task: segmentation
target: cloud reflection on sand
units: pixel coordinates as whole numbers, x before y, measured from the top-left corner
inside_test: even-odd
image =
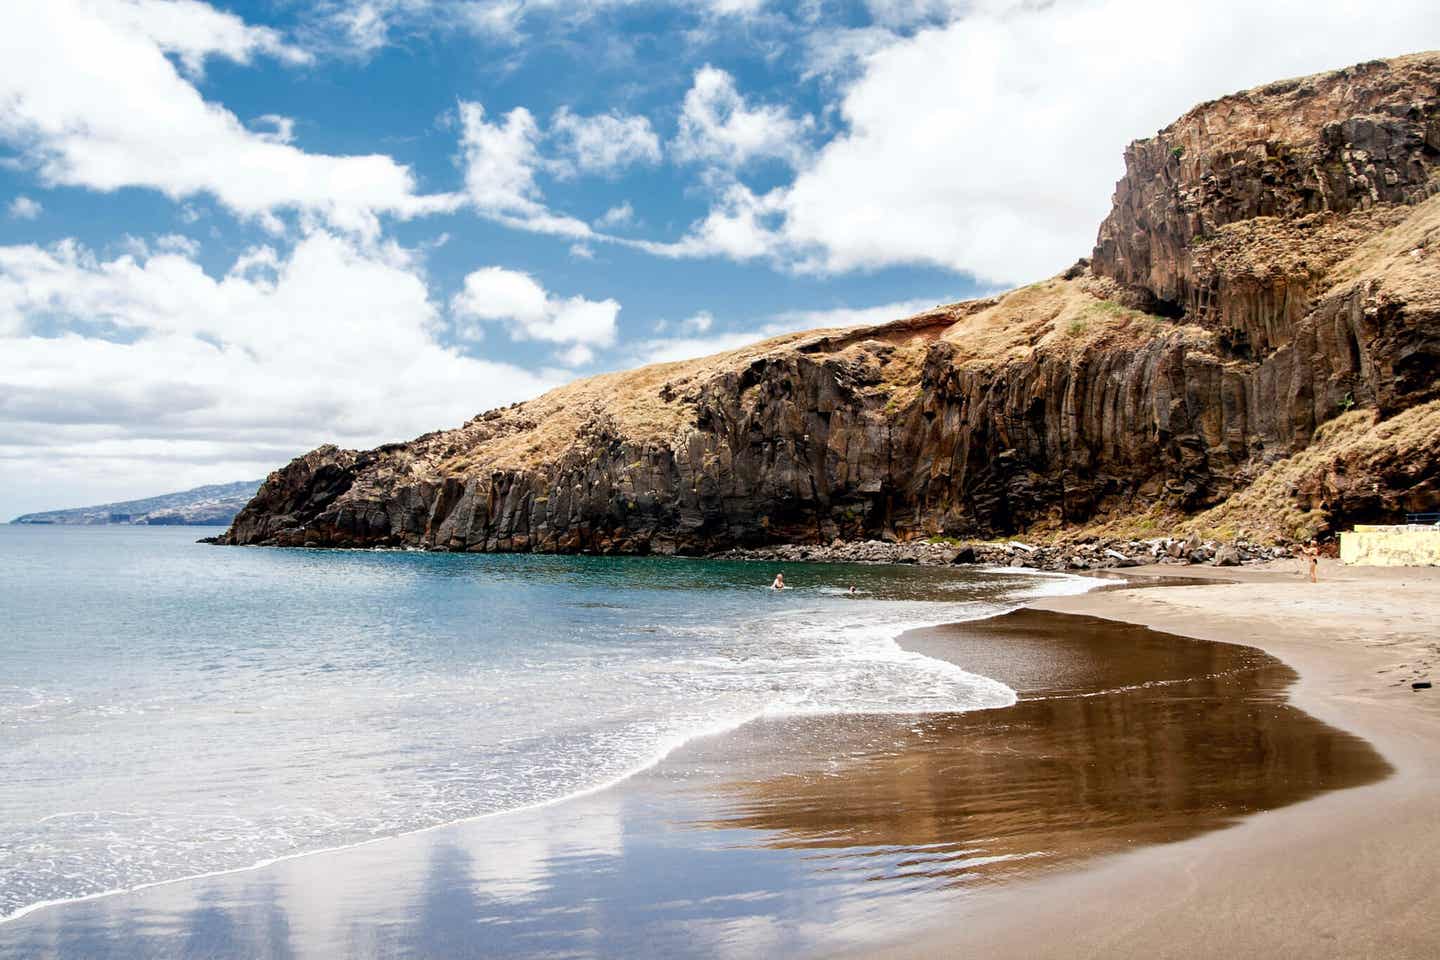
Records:
[[[128,895],[61,906],[0,926],[0,951],[30,957],[250,956],[271,958],[528,956],[707,957],[787,956],[861,947],[894,939],[982,887],[1135,845],[1178,840],[1326,790],[1376,780],[1388,769],[1367,745],[1292,708],[1282,695],[1293,674],[1255,650],[1185,641],[1143,630],[1072,619],[1043,622],[1021,613],[951,635],[950,651],[998,672],[1003,661],[1023,699],[1013,708],[957,715],[789,717],[753,723],[733,733],[691,742],[660,765],[614,788],[542,808],[491,817],[249,871],[160,886]]]

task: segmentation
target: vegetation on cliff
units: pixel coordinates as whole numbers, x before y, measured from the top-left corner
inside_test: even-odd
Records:
[[[323,447],[273,473],[226,534],[225,542],[294,545],[403,545],[485,551],[705,552],[761,543],[1011,534],[1150,521],[1170,527],[1196,523],[1270,539],[1310,535],[1346,523],[1436,507],[1440,492],[1440,105],[1440,54],[1424,54],[1278,83],[1201,105],[1151,139],[1133,144],[1093,255],[1060,276],[993,298],[956,304],[884,325],[791,335],[713,357],[591,378],[410,442],[362,452]]]

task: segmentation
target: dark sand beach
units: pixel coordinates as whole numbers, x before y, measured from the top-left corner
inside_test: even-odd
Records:
[[[1412,681],[1432,677],[1440,666],[1440,569],[1348,568],[1324,560],[1318,585],[1304,582],[1291,562],[1240,570],[1187,569],[1187,574],[1213,579],[1209,585],[1103,592],[1036,603],[1041,609],[1099,616],[1192,637],[1249,645],[1272,654],[1297,671],[1299,680],[1287,690],[1287,703],[1311,716],[1366,739],[1394,770],[1369,785],[1254,814],[1229,829],[1090,861],[1085,868],[997,888],[959,903],[932,930],[870,955],[897,958],[976,953],[1000,957],[1203,957],[1222,956],[1431,958],[1440,955],[1440,801],[1440,703],[1432,690],[1411,690]],[[1135,572],[1140,581],[1170,572],[1156,568]]]
[[[1263,913],[1283,945],[1287,915],[1309,904],[1336,923],[1334,946],[1350,944],[1341,921],[1396,898],[1417,876],[1426,877],[1424,834],[1394,845],[1436,813],[1416,764],[1434,738],[1404,740],[1405,724],[1384,723],[1385,705],[1410,695],[1367,673],[1382,707],[1354,714],[1330,701],[1344,685],[1338,660],[1274,657],[1250,646],[1208,642],[1092,616],[1156,609],[1229,586],[1103,592],[983,621],[912,633],[902,643],[1007,682],[1022,698],[1011,708],[952,715],[777,717],[687,744],[654,767],[611,788],[558,803],[240,871],[42,909],[0,927],[0,955],[31,957],[191,957],[736,956],[859,953],[931,956],[984,948],[989,955],[1075,955],[1215,955],[1216,936],[1240,935]],[[1291,887],[1269,886],[1271,899],[1243,899],[1226,850],[1255,862],[1257,845],[1290,876]],[[1349,871],[1304,859],[1327,832],[1367,870],[1367,903]],[[1165,629],[1197,634],[1194,612],[1152,617]],[[1256,635],[1214,628],[1206,638],[1261,645]],[[1328,910],[1323,899],[1343,892],[1357,900]]]

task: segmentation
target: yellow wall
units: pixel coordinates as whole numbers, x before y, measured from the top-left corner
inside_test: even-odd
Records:
[[[1440,566],[1440,528],[1427,526],[1391,526],[1357,525],[1353,531],[1343,532],[1340,537],[1340,554],[1342,562],[1349,564],[1385,566]]]

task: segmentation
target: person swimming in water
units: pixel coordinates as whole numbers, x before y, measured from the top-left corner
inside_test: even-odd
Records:
[[[853,584],[851,584],[848,589],[848,593],[852,595],[858,593],[856,586]]]
[[[783,573],[777,573],[777,574],[771,586],[771,590],[782,590],[786,589]]]

